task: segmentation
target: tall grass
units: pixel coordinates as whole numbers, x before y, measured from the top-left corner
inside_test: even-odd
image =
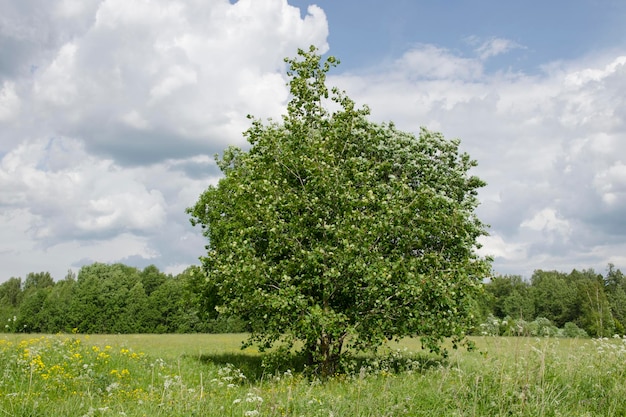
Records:
[[[626,416],[626,388],[623,383],[626,372],[626,342],[621,339],[549,339],[486,337],[474,339],[479,348],[478,352],[453,351],[448,360],[425,356],[419,349],[419,342],[412,339],[389,345],[378,357],[357,358],[348,374],[322,381],[305,377],[298,370],[274,367],[254,350],[239,351],[242,335],[118,335],[82,336],[78,335],[20,336],[6,335],[0,342],[0,415],[21,416],[481,416]]]

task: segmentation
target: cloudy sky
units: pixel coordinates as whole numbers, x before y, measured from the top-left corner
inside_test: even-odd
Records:
[[[246,115],[277,118],[284,112],[288,98],[283,59],[312,44],[342,61],[329,79],[359,103],[370,105],[374,121],[394,121],[400,129],[417,132],[421,125],[462,140],[463,149],[480,162],[476,173],[489,183],[481,194],[480,218],[492,226],[482,251],[495,256],[494,272],[528,276],[537,268],[567,271],[591,267],[603,273],[608,262],[626,270],[626,25],[626,2],[619,0],[500,1],[345,0],[0,0],[0,281],[38,271],[50,271],[55,279],[62,279],[67,271],[94,262],[122,262],[140,267],[155,263],[162,271],[176,273],[198,260],[206,243],[199,230],[191,227],[184,211],[219,174],[211,156],[230,144],[246,145],[241,134],[248,126]]]

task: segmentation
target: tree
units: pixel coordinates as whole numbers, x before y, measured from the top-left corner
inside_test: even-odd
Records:
[[[606,295],[609,301],[615,325],[615,330],[620,334],[624,334],[626,322],[626,279],[621,271],[615,268],[614,264],[609,263],[607,267],[607,274],[604,279]]]
[[[32,333],[36,333],[44,331],[42,324],[45,320],[44,313],[45,315],[44,306],[47,298],[51,291],[52,287],[44,287],[42,288],[30,287],[26,293],[20,306],[15,325],[15,331]]]
[[[25,292],[31,289],[41,289],[51,287],[54,285],[54,281],[49,272],[44,272],[34,273],[30,272],[27,276],[24,282],[24,290]]]
[[[535,305],[535,311],[536,317],[543,317],[548,319],[557,325],[557,327],[561,327],[567,322],[574,321],[577,316],[577,288],[571,281],[566,273],[555,271],[551,271],[535,270],[531,278],[532,293]]]
[[[160,272],[158,268],[154,265],[149,265],[143,269],[140,274],[140,278],[146,294],[148,296],[154,291],[160,287],[165,281],[167,277],[164,273]]]
[[[127,304],[132,301],[129,298],[129,292],[140,280],[139,272],[136,268],[117,263],[110,265],[99,263],[83,266],[78,273],[72,304],[70,309],[73,326],[78,328],[81,332],[92,333],[126,333],[132,331],[134,325],[131,318],[124,314]]]
[[[493,313],[496,317],[501,318],[509,317],[517,319],[531,320],[535,317],[534,312],[534,304],[533,299],[530,293],[530,284],[522,279],[520,275],[509,275],[503,276],[493,277],[490,282],[486,285],[486,292],[493,296]]]
[[[489,261],[476,255],[477,238],[485,233],[485,225],[476,217],[477,191],[485,182],[468,173],[477,163],[459,149],[459,140],[447,141],[441,134],[422,129],[418,137],[395,129],[393,124],[375,124],[367,120],[368,108],[356,108],[354,102],[335,87],[330,93],[325,85],[327,71],[338,63],[332,56],[323,63],[313,47],[307,52],[300,50],[297,59],[288,59],[291,99],[282,123],[254,121],[245,134],[251,146],[248,152],[231,146],[216,160],[224,175],[216,186],[209,186],[189,212],[192,223],[201,225],[209,242],[207,256],[203,258],[207,286],[215,286],[221,305],[219,309],[247,319],[252,330],[249,342],[264,348],[282,342],[302,341],[303,351],[322,374],[333,374],[347,346],[366,350],[377,347],[387,338],[420,335],[425,346],[438,352],[444,337],[453,336],[458,343],[472,324],[471,301],[482,289],[481,281],[490,271]]]
[[[14,308],[18,307],[21,301],[23,295],[21,278],[11,277],[9,280],[1,284],[0,285],[0,304],[3,306],[8,306]]]
[[[0,331],[13,332],[16,330],[16,318],[23,298],[22,283],[21,278],[11,277],[9,280],[0,284],[0,323],[4,324],[0,327]]]
[[[72,330],[72,324],[69,319],[71,316],[71,308],[76,282],[75,274],[70,270],[64,279],[56,283],[51,289],[42,307],[41,318],[41,330],[48,333],[69,332]]]
[[[121,314],[123,318],[118,321],[125,324],[124,333],[144,333],[153,331],[156,326],[154,321],[155,317],[150,308],[148,299],[142,282],[138,281],[128,292],[127,299],[123,310]]]
[[[602,337],[612,335],[615,325],[611,311],[611,307],[605,291],[605,281],[602,275],[598,274],[592,269],[588,269],[581,271],[573,270],[569,276],[572,286],[576,287],[578,291],[576,304],[578,312],[576,321],[579,326],[592,336]]]

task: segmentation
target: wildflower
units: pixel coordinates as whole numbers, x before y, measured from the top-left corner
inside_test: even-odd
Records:
[[[253,393],[249,392],[246,396],[246,402],[251,403],[256,402],[261,403],[263,402],[263,398]]]
[[[257,416],[260,414],[258,410],[249,410],[244,413],[244,416],[248,417],[252,417]]]

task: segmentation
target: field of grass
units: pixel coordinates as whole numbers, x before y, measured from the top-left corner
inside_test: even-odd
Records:
[[[420,349],[419,341],[410,339],[389,346],[380,356],[355,362],[351,373],[323,381],[304,377],[299,372],[284,368],[274,371],[254,349],[239,350],[243,335],[5,335],[0,337],[0,416],[370,416],[626,416],[626,342],[621,339],[547,339],[484,337],[474,339],[479,348],[478,352],[455,351],[445,360],[425,355]]]

